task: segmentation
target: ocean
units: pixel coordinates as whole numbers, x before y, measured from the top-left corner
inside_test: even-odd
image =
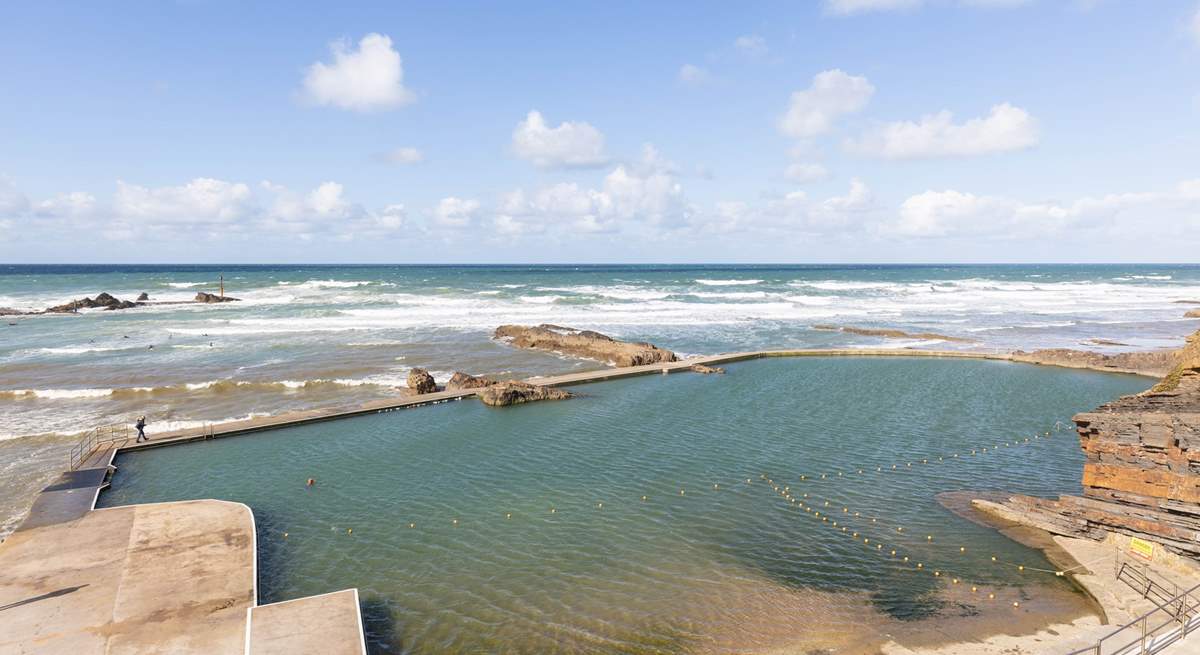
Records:
[[[34,490],[60,470],[73,435],[97,425],[126,424],[146,414],[151,432],[317,406],[352,404],[398,393],[411,367],[425,367],[441,382],[457,370],[514,377],[599,368],[600,363],[516,350],[489,338],[501,323],[550,323],[598,330],[623,339],[647,340],[685,355],[758,348],[875,346],[996,350],[1066,347],[1111,351],[1177,346],[1199,323],[1182,315],[1200,298],[1200,267],[1143,265],[872,266],[687,265],[305,266],[42,266],[0,265],[0,306],[33,311],[104,291],[130,301],[144,291],[155,302],[189,301],[198,291],[216,292],[222,275],[226,294],[242,300],[219,304],[160,304],[119,311],[88,310],[76,315],[2,317],[0,351],[0,535],[13,526]],[[894,328],[966,339],[869,337],[817,328],[826,325]]]

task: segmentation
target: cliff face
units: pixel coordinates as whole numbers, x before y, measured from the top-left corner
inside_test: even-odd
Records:
[[[1056,533],[1101,538],[1109,531],[1144,538],[1161,544],[1177,553],[1200,558],[1200,331],[1189,338],[1177,364],[1157,386],[1142,394],[1126,396],[1074,417],[1085,456],[1082,497],[1065,496],[1056,501],[1019,496],[1011,498],[1007,505],[1023,519]]]

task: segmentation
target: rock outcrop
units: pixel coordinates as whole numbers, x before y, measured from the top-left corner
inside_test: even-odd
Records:
[[[1082,496],[1065,496],[1052,500],[1016,495],[1003,504],[1008,516],[1058,534],[1101,539],[1111,532],[1151,540],[1178,554],[1200,559],[1200,332],[1195,333],[1179,355],[1177,364],[1159,384],[1142,394],[1126,396],[1074,417],[1085,458]]]
[[[1067,349],[1042,349],[1029,352],[1017,350],[1011,354],[1011,360],[1019,362],[1129,373],[1158,377],[1165,375],[1179,360],[1181,350],[1175,349],[1107,354],[1090,351]]]
[[[419,368],[413,368],[409,373],[407,379],[407,386],[410,393],[419,394],[425,394],[432,393],[437,391],[437,387],[433,377],[425,369]]]
[[[480,400],[486,405],[498,407],[545,400],[558,400],[570,398],[573,394],[564,390],[517,381],[506,381],[493,384],[482,388],[478,393]]]
[[[1184,314],[1184,318],[1200,318],[1200,309],[1194,309],[1188,311]]]
[[[149,293],[145,292],[140,293],[136,299],[136,301],[141,302],[148,301],[150,300]]]
[[[232,297],[219,295],[205,292],[198,292],[194,298],[194,302],[207,304],[212,303],[233,302],[240,301],[240,299]]]
[[[707,366],[702,364],[694,364],[688,368],[692,371],[703,374],[724,374],[725,372],[724,368]]]
[[[455,372],[446,385],[446,390],[451,391],[467,390],[485,387],[496,383],[497,381],[491,378],[484,376],[474,376],[461,372]]]
[[[812,329],[830,331],[840,331],[845,333],[866,336],[876,336],[888,338],[932,340],[939,340],[957,342],[974,342],[972,339],[929,332],[911,333],[896,329],[867,328],[822,324],[812,325]]]
[[[24,311],[13,308],[5,307],[0,307],[0,316],[11,316],[24,315],[28,313]]]
[[[503,325],[496,329],[494,337],[516,347],[554,352],[606,362],[619,367],[625,367],[678,361],[676,354],[648,343],[619,341],[601,333],[546,324],[535,326]]]
[[[81,309],[91,309],[100,308],[106,310],[115,310],[132,308],[140,305],[136,302],[119,300],[106,292],[102,292],[94,298],[84,298],[73,300],[67,303],[45,309],[42,313],[74,313]]]

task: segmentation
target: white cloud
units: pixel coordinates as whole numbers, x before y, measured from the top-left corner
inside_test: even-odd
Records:
[[[839,69],[823,71],[815,76],[811,85],[807,90],[793,92],[790,98],[788,110],[779,122],[779,128],[785,134],[794,138],[808,138],[828,132],[837,118],[843,115],[859,111],[865,107],[874,92],[874,88],[865,77],[851,76]]]
[[[414,101],[416,96],[404,86],[402,61],[398,52],[393,49],[391,38],[372,32],[361,39],[357,50],[351,49],[345,41],[334,42],[329,46],[334,59],[330,64],[316,62],[309,67],[303,81],[304,97],[317,104],[333,106],[343,109],[366,112],[398,108]]]
[[[434,218],[437,225],[455,229],[469,227],[474,221],[480,208],[480,204],[477,200],[454,197],[447,197],[442,199],[434,209]]]
[[[859,139],[848,144],[850,150],[866,155],[892,159],[972,156],[1026,149],[1035,146],[1039,139],[1037,121],[1024,109],[1005,103],[992,107],[988,116],[969,120],[955,125],[951,112],[945,111],[923,117],[919,122],[904,121],[889,123],[869,132]]]
[[[828,178],[829,174],[826,168],[822,164],[813,163],[795,162],[787,167],[784,174],[787,179],[800,184],[804,184],[816,182],[824,180]]]
[[[424,154],[418,149],[414,147],[399,147],[382,154],[379,158],[388,163],[406,165],[419,163],[424,160]]]
[[[710,80],[710,74],[706,69],[692,64],[684,64],[679,70],[677,76],[679,81],[687,84],[700,85]]]
[[[6,176],[0,175],[0,218],[5,218],[14,216],[25,213],[29,207],[29,201],[27,197],[18,190],[14,182]]]
[[[58,195],[53,198],[37,202],[33,209],[35,214],[40,217],[57,218],[61,217],[76,218],[91,216],[99,210],[96,198],[91,194],[84,192],[71,192]]]
[[[252,214],[255,208],[253,195],[248,185],[209,178],[196,178],[181,186],[150,188],[118,181],[113,205],[115,214],[122,218],[160,223],[198,224],[203,223],[230,223],[246,218]]]
[[[1144,238],[1148,233],[1159,239],[1183,238],[1193,242],[1200,233],[1200,179],[1182,181],[1172,190],[1161,192],[1114,193],[1096,197],[1087,196],[1068,202],[1049,201],[1031,202],[996,196],[982,196],[954,190],[928,191],[909,197],[901,206],[897,217],[880,225],[880,232],[887,235],[918,238],[953,237],[1012,239],[1040,238],[1070,232],[1074,239],[1082,240],[1090,233],[1099,233],[1102,238]]]
[[[387,206],[373,217],[376,224],[381,228],[388,230],[397,230],[403,227],[407,224],[408,218],[407,211],[404,205],[400,204],[393,204]]]
[[[767,54],[768,48],[766,41],[762,36],[756,35],[743,35],[736,38],[733,46],[743,53],[752,56],[763,56]]]
[[[553,128],[548,126],[540,112],[533,110],[513,129],[512,146],[516,155],[533,163],[540,168],[574,168],[600,166],[609,161],[604,152],[604,138],[601,132],[586,122],[564,122]]]

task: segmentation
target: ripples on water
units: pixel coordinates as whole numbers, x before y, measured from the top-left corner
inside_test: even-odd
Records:
[[[871,652],[887,634],[910,644],[1020,627],[1023,622],[1074,619],[1083,603],[1061,579],[994,566],[985,555],[1052,569],[1041,555],[944,509],[934,497],[943,491],[993,489],[1048,495],[1078,491],[1081,455],[1072,433],[982,456],[859,477],[856,472],[1032,435],[1114,396],[1143,389],[1143,379],[993,362],[834,358],[760,361],[730,366],[727,376],[659,376],[583,386],[577,399],[501,410],[466,401],[122,456],[113,488],[100,497],[103,505],[195,498],[221,498],[249,503],[259,526],[261,601],[268,602],[359,586],[372,651],[422,653],[462,652],[717,653],[834,648],[841,652]],[[864,523],[861,531],[921,558],[928,570],[941,569],[997,592],[994,604],[931,575],[913,572],[793,509],[759,479],[763,472],[801,492],[907,527],[903,535]],[[1011,599],[1021,599],[1024,611],[1010,609]]]

